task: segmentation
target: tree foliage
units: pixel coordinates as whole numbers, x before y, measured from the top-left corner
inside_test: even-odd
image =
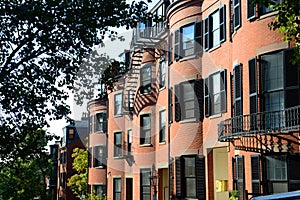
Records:
[[[46,178],[49,177],[51,165],[50,158],[47,154],[44,148],[47,143],[45,138],[46,132],[43,130],[39,130],[33,133],[28,133],[25,140],[29,140],[36,145],[36,150],[31,152],[24,152],[22,156],[4,163],[1,163],[0,178],[0,194],[3,199],[15,200],[32,199],[36,197],[47,200],[49,197],[46,185]],[[18,148],[22,149],[26,149],[28,141],[24,141]]]
[[[1,112],[0,119],[0,154],[1,160],[8,159],[21,153],[13,148],[22,142],[26,132],[48,125],[45,115],[52,119],[60,119],[70,114],[70,109],[66,102],[68,95],[65,89],[72,89],[74,81],[83,59],[91,52],[93,46],[101,44],[105,35],[115,39],[118,35],[109,28],[124,26],[128,28],[134,26],[141,18],[145,17],[147,7],[144,1],[127,4],[125,0],[108,1],[104,0],[45,0],[37,1],[31,0],[27,1],[19,0],[1,0],[0,5],[0,99],[0,108]]]
[[[75,148],[73,151],[72,158],[74,158],[72,165],[73,169],[76,170],[77,173],[70,177],[68,180],[67,186],[71,188],[74,194],[79,198],[83,197],[84,195],[86,200],[102,200],[106,199],[105,195],[101,196],[97,196],[96,194],[88,194],[87,190],[88,184],[88,151],[87,149],[83,149]]]

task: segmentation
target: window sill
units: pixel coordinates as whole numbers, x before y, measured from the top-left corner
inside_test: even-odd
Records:
[[[209,118],[212,119],[218,118],[222,116],[222,113],[218,113],[220,114],[215,114],[210,116]]]
[[[159,88],[159,91],[165,90],[166,88],[166,86],[162,86],[164,87]]]
[[[94,134],[104,134],[106,132],[102,131],[98,131],[94,132]]]
[[[141,144],[138,146],[143,147],[153,147],[153,145],[151,144]]]
[[[208,50],[206,51],[209,53],[210,53],[220,48],[221,47],[221,43],[223,42],[220,42],[219,44],[215,46]]]
[[[100,169],[105,169],[105,167],[103,166],[96,166],[93,168]]]
[[[160,147],[161,145],[165,145],[166,143],[166,141],[162,141],[164,142],[159,142]]]
[[[256,20],[260,21],[258,20],[263,20],[263,19],[277,15],[278,15],[279,11],[273,11],[260,15],[258,19]]]
[[[182,62],[186,61],[197,58],[197,55],[188,55],[190,56],[186,56],[178,60],[177,62]]]
[[[116,160],[123,159],[123,156],[114,156],[113,158]]]
[[[187,123],[191,123],[198,122],[197,118],[193,118],[189,119],[185,119],[179,122],[181,124]]]
[[[118,114],[114,115],[114,118],[122,117],[124,115],[122,114]]]

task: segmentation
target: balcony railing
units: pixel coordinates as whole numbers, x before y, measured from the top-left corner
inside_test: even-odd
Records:
[[[227,119],[223,121],[219,125],[219,141],[228,141],[238,136],[243,136],[260,133],[261,134],[269,134],[284,133],[296,131],[300,130],[300,105],[298,106],[289,108],[282,110],[277,111],[265,112],[239,116],[232,118]]]

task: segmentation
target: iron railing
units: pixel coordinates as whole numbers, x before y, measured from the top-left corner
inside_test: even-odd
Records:
[[[243,136],[251,134],[259,133],[264,134],[270,134],[283,133],[297,131],[300,129],[300,105],[298,106],[289,108],[282,110],[277,111],[254,113],[256,114],[243,115],[227,119],[223,121],[218,125],[219,131],[219,141],[227,141],[233,139],[238,136]]]

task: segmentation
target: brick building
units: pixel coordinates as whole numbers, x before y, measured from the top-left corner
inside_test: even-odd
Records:
[[[299,165],[299,131],[300,127],[299,98],[299,70],[292,63],[292,53],[291,46],[281,40],[281,35],[269,29],[268,24],[275,19],[276,13],[272,9],[252,4],[250,0],[211,0],[197,1],[193,0],[175,1],[160,0],[150,11],[153,15],[163,16],[163,21],[147,21],[139,24],[133,32],[133,39],[130,51],[124,53],[121,57],[130,63],[132,69],[115,84],[114,90],[109,92],[107,101],[96,100],[89,103],[90,125],[89,147],[94,158],[90,164],[89,184],[105,191],[108,198],[116,200],[146,199],[228,199],[232,190],[238,190],[239,199],[248,199],[253,196],[277,193],[300,189]]]
[[[53,163],[58,167],[53,170],[57,172],[57,177],[54,177],[53,181],[57,180],[56,187],[57,190],[52,192],[57,195],[56,199],[61,200],[78,199],[73,193],[70,187],[67,186],[67,182],[70,177],[76,173],[72,166],[73,160],[72,156],[74,148],[86,149],[86,145],[87,141],[86,141],[88,130],[88,122],[87,118],[82,120],[77,120],[74,125],[71,124],[64,127],[63,130],[63,135],[61,141],[53,146],[53,153],[57,149],[58,156],[57,157],[58,161]]]

